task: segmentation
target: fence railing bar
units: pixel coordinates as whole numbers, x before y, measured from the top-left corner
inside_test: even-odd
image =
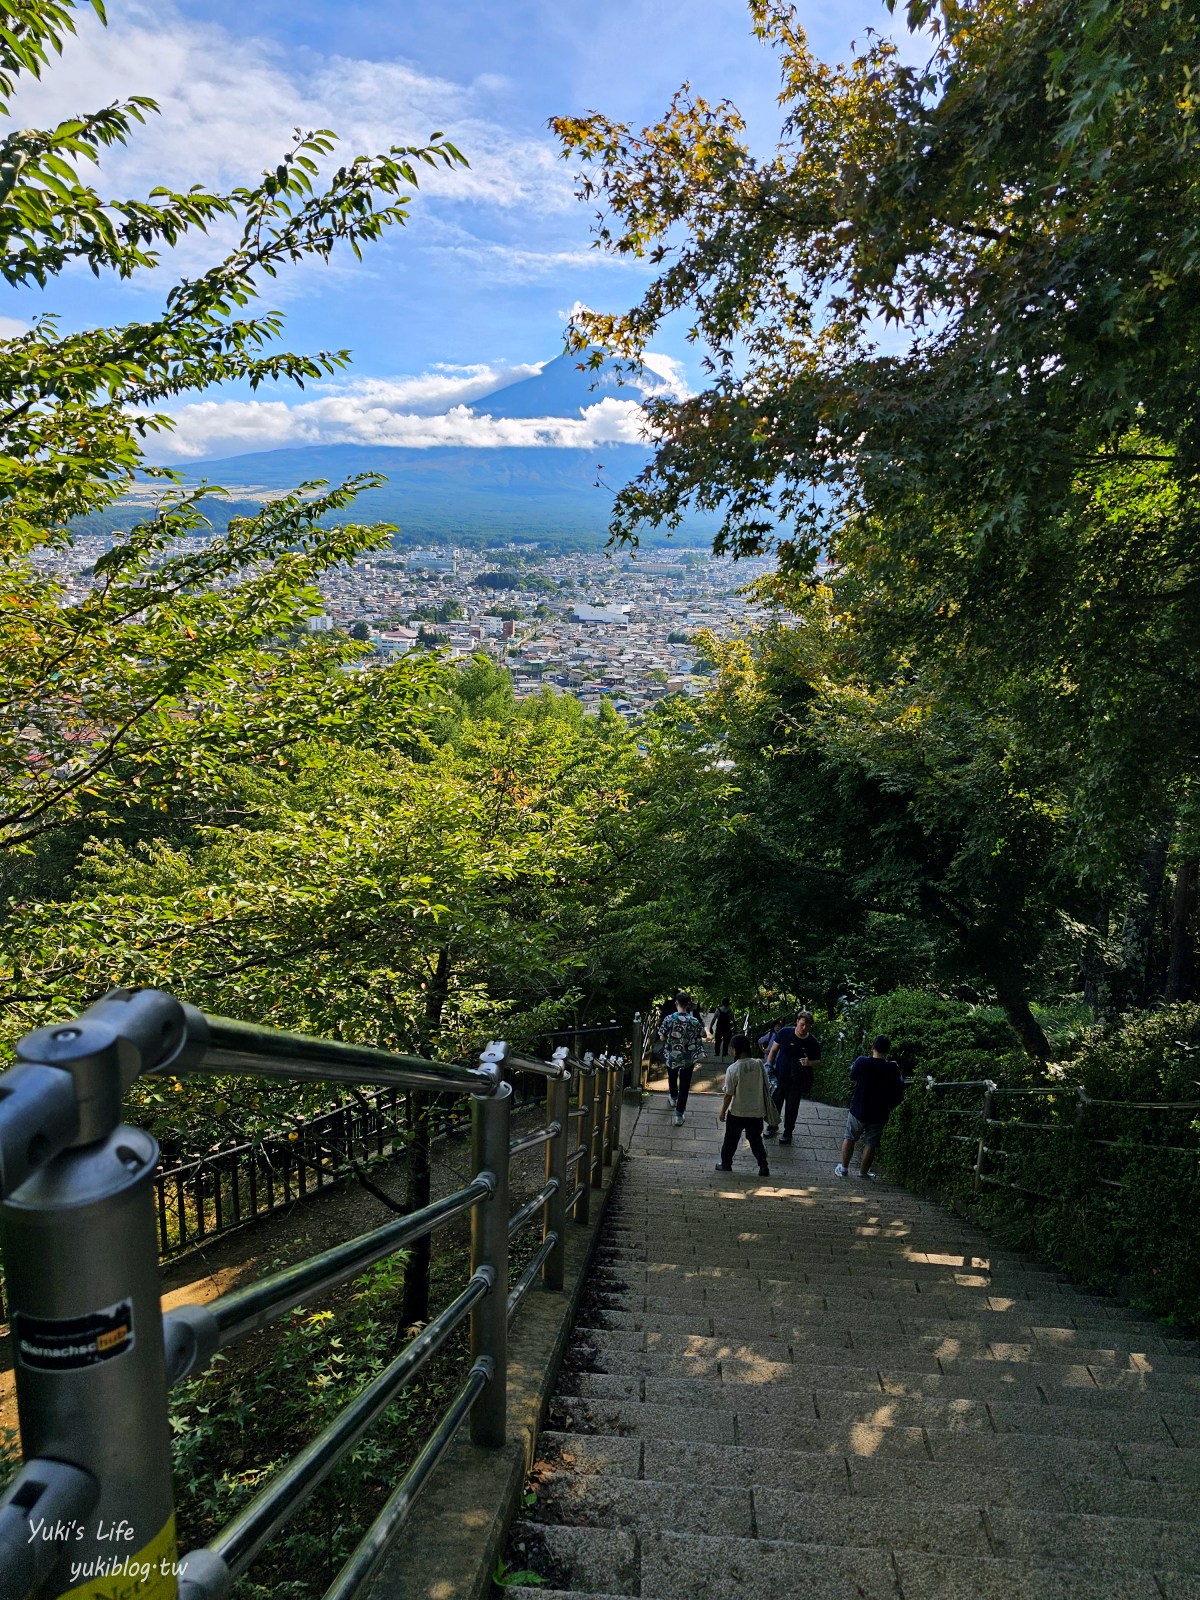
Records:
[[[572,1153],[568,1155],[567,1162],[568,1170],[576,1166],[587,1154],[587,1146],[581,1143]]]
[[[206,1305],[183,1305],[168,1313],[164,1321],[168,1347],[168,1369],[175,1382],[205,1363],[213,1353],[265,1327],[295,1307],[323,1295],[362,1272],[365,1268],[432,1232],[491,1194],[493,1186],[488,1175],[480,1175],[464,1188],[421,1209],[249,1285],[232,1290]],[[192,1330],[199,1346],[194,1361],[181,1365],[191,1353],[186,1330]],[[174,1354],[172,1341],[179,1339],[178,1354]]]
[[[509,1147],[510,1158],[535,1147],[544,1144],[562,1131],[559,1122],[553,1121],[545,1127],[527,1133],[511,1141]]]
[[[171,1067],[177,1073],[247,1073],[271,1077],[360,1084],[374,1083],[395,1088],[417,1088],[487,1094],[497,1080],[493,1069],[441,1063],[341,1041],[319,1039],[224,1018],[189,1012],[189,1028],[207,1026],[208,1042],[199,1063]]]
[[[1041,1086],[1033,1085],[1031,1086],[997,1087],[995,1091],[996,1095],[1015,1096],[1032,1096],[1066,1094],[1074,1096],[1078,1093],[1075,1085],[1053,1085]]]
[[[348,1600],[360,1593],[377,1568],[392,1540],[408,1516],[414,1500],[452,1440],[456,1431],[487,1384],[493,1380],[485,1359],[475,1363],[434,1433],[361,1542],[325,1594],[322,1600]]]
[[[587,1195],[588,1189],[586,1183],[581,1183],[568,1198],[566,1208],[568,1212],[574,1212],[576,1207]]]
[[[262,1491],[209,1542],[205,1549],[222,1562],[232,1577],[240,1576],[271,1538],[305,1502],[397,1394],[442,1347],[466,1319],[474,1305],[491,1291],[490,1279],[478,1273],[469,1280],[465,1289],[306,1447],[275,1474]]]
[[[1132,1143],[1127,1140],[1102,1139],[1088,1136],[1087,1142],[1101,1146],[1123,1150],[1130,1154],[1146,1153],[1156,1155],[1163,1153],[1177,1153],[1194,1156],[1200,1155],[1200,1147],[1194,1146],[1185,1147],[1161,1145],[1150,1143]]]
[[[1049,1199],[1050,1197],[1041,1192],[997,1178],[986,1173],[979,1175],[979,1183],[1007,1189],[1041,1199]]]
[[[557,1233],[551,1231],[543,1240],[509,1293],[507,1302],[508,1316],[511,1318],[526,1293],[536,1280],[541,1269],[559,1242]]]
[[[559,1186],[557,1178],[552,1178],[534,1195],[521,1206],[509,1219],[508,1232],[510,1239],[514,1236],[542,1211],[546,1201],[558,1191]]]
[[[525,1072],[555,1080],[562,1080],[571,1078],[570,1067],[558,1062],[550,1062],[534,1057],[508,1052],[505,1057],[504,1064],[507,1069],[514,1072]]]
[[[1090,1106],[1119,1108],[1127,1110],[1143,1110],[1147,1111],[1158,1110],[1189,1112],[1200,1111],[1200,1101],[1131,1102],[1115,1100],[1087,1098],[1086,1104]]]
[[[988,1126],[1007,1128],[1029,1129],[1035,1131],[1050,1131],[1062,1133],[1071,1133],[1075,1131],[1072,1124],[1068,1123],[1034,1122],[993,1117],[986,1120]]]

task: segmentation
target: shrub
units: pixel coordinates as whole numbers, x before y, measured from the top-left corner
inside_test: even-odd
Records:
[[[1200,1098],[1200,1005],[1183,1005],[1088,1031],[1074,1058],[1056,1065],[1043,1086],[1064,1092],[997,1102],[998,1123],[986,1128],[987,1157],[979,1193],[975,1193],[974,1160],[982,1125],[977,1118],[946,1113],[982,1109],[982,1091],[925,1090],[915,1082],[889,1124],[881,1155],[892,1177],[920,1191],[934,1189],[1011,1244],[1029,1251],[1094,1288],[1118,1294],[1180,1326],[1200,1326],[1200,1238],[1193,1222],[1200,1208],[1200,1120],[1191,1106]],[[1028,1084],[1030,1063],[1002,1047],[994,1020],[953,1003],[900,991],[856,1007],[866,1034],[889,1031],[905,1063],[944,1082],[987,1076],[1014,1087]]]

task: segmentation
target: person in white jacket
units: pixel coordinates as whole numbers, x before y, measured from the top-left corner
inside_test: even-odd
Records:
[[[723,1099],[717,1120],[726,1126],[717,1171],[732,1172],[732,1161],[744,1133],[758,1164],[760,1177],[770,1176],[763,1136],[764,1121],[777,1125],[779,1113],[773,1101],[765,1068],[762,1061],[752,1055],[750,1039],[743,1033],[732,1038],[733,1062],[726,1072],[723,1090]]]

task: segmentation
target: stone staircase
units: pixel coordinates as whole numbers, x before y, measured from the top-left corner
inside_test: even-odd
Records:
[[[827,1600],[1200,1600],[1200,1357],[1195,1346],[990,1242],[956,1217],[888,1183],[833,1177],[843,1112],[806,1103],[792,1148],[771,1149],[772,1177],[761,1180],[744,1146],[731,1176],[717,1173],[716,1097],[694,1095],[684,1127],[673,1128],[662,1093],[653,1094],[637,1123],[534,1477],[536,1503],[511,1533],[510,1566],[538,1571],[547,1587],[508,1587],[515,1600],[574,1600],[637,1596],[647,1600],[730,1600],[737,1596]]]

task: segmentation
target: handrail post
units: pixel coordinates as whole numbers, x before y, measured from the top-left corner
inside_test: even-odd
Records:
[[[543,1241],[555,1234],[557,1241],[544,1263],[542,1277],[544,1289],[561,1292],[564,1284],[565,1264],[565,1242],[568,1192],[568,1150],[573,1126],[570,1116],[570,1083],[568,1079],[552,1079],[547,1082],[548,1121],[559,1123],[559,1132],[546,1142],[545,1173],[547,1182],[557,1180],[558,1188],[544,1205]],[[556,1059],[561,1063],[567,1051],[556,1052]]]
[[[986,1142],[988,1123],[994,1112],[996,1083],[987,1079],[981,1115],[981,1125],[974,1172],[973,1198],[978,1198],[980,1190],[986,1152]]]
[[[633,1019],[633,1071],[630,1087],[635,1087],[640,1090],[645,1088],[645,1038],[641,1011],[635,1011]]]
[[[589,1158],[592,1188],[601,1188],[603,1183],[604,1144],[607,1127],[607,1074],[590,1052],[584,1058],[585,1064],[592,1068],[595,1076],[595,1093],[593,1134],[594,1146],[589,1148]]]
[[[489,1172],[496,1183],[490,1197],[477,1203],[471,1214],[471,1272],[484,1271],[491,1275],[490,1292],[472,1308],[470,1323],[471,1362],[483,1360],[489,1365],[489,1381],[471,1410],[471,1436],[473,1444],[496,1449],[506,1442],[509,1173],[509,1155],[512,1085],[500,1082],[491,1095],[475,1095],[472,1100],[472,1164],[475,1174]]]
[[[612,1165],[618,1140],[621,1101],[620,1090],[620,1081],[623,1075],[621,1058],[607,1057],[608,1094],[607,1101],[607,1121],[604,1158],[605,1167]]]
[[[584,1152],[577,1166],[578,1180],[583,1187],[583,1192],[575,1211],[576,1223],[585,1224],[590,1221],[590,1192],[592,1185],[592,1155],[594,1131],[596,1086],[594,1074],[585,1066],[579,1073],[579,1098],[583,1113],[580,1122],[579,1142]]]
[[[0,1548],[0,1591],[12,1593],[35,1560],[39,1595],[72,1592],[101,1563],[119,1588],[131,1567],[169,1571],[175,1556],[170,1437],[154,1196],[159,1148],[148,1132],[121,1123],[121,1096],[139,1073],[187,1055],[184,1008],[169,995],[115,992],[67,1025],[44,1026],[20,1040],[18,1065],[4,1075],[0,1178],[7,1190],[0,1212],[14,1348],[15,1382],[25,1468],[5,1501],[6,1548]],[[41,1165],[31,1153],[42,1125],[34,1119],[40,1095],[74,1100],[72,1118],[51,1117],[51,1154]],[[20,1514],[30,1529],[21,1541]]]

